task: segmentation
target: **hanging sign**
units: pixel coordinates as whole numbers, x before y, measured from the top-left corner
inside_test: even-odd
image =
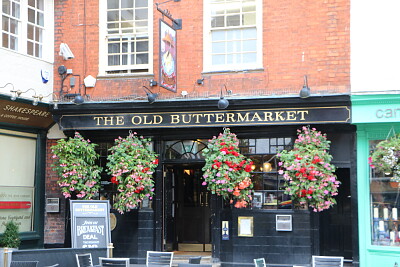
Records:
[[[160,29],[159,31],[160,35],[159,39],[160,45],[159,44],[160,50],[159,54],[160,60],[159,59],[160,86],[173,92],[177,92],[177,39],[176,30],[175,30],[165,22],[162,20],[160,20]]]
[[[240,110],[224,111],[208,111],[174,112],[144,113],[132,113],[98,114],[62,115],[59,120],[59,125],[62,130],[96,129],[111,129],[126,128],[130,129],[149,128],[201,127],[219,127],[269,125],[304,124],[307,123],[350,123],[350,108],[346,106],[337,106],[335,107],[294,108],[274,109]]]
[[[110,223],[109,220],[110,216],[109,210],[110,210],[108,201],[82,200],[70,200],[71,218],[71,222],[72,248],[105,248],[111,241]]]

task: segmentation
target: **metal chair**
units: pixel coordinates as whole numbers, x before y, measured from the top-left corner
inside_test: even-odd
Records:
[[[11,267],[37,267],[38,263],[38,261],[11,261],[10,266]]]
[[[101,267],[129,267],[130,262],[129,258],[109,258],[99,257],[99,262]]]
[[[258,259],[254,259],[254,261],[255,267],[266,267],[266,263],[264,258],[256,258]]]
[[[167,266],[171,267],[172,266],[173,252],[163,252],[151,251],[147,251],[146,264],[146,266]]]
[[[91,267],[93,266],[92,257],[91,253],[88,253],[84,254],[75,254],[77,263],[77,267]]]
[[[339,257],[321,256],[312,256],[312,267],[343,267],[343,265],[344,257]]]

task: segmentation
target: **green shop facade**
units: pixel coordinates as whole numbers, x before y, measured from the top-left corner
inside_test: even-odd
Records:
[[[400,236],[399,221],[397,212],[400,205],[400,187],[391,178],[392,174],[388,173],[381,173],[369,165],[369,157],[374,150],[377,143],[390,137],[397,133],[400,133],[400,95],[390,94],[375,94],[371,95],[354,95],[351,97],[352,103],[352,123],[357,125],[357,160],[358,192],[359,246],[360,266],[365,267],[390,266],[396,266],[400,265]]]

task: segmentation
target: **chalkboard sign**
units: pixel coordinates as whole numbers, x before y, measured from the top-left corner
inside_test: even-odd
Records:
[[[71,222],[72,248],[99,248],[106,247],[111,242],[111,238],[109,216],[109,201],[81,200],[70,200],[71,216]]]

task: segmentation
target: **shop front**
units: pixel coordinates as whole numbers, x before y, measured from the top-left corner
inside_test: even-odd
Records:
[[[399,95],[389,94],[381,94],[379,95],[356,95],[352,96],[352,122],[357,125],[357,173],[358,193],[360,261],[360,266],[366,267],[385,266],[398,266],[400,263],[398,256],[400,251],[400,243],[398,215],[400,188],[396,179],[395,171],[381,171],[372,160],[371,156],[378,148],[377,144],[382,141],[390,139],[400,132],[400,99]],[[390,159],[389,153],[387,159]]]
[[[105,166],[108,150],[113,144],[115,138],[127,136],[130,131],[152,138],[154,151],[159,155],[159,165],[155,175],[155,195],[152,200],[143,204],[141,208],[121,215],[115,212],[115,226],[112,235],[116,256],[130,257],[134,261],[143,262],[147,250],[197,252],[208,253],[224,266],[253,266],[253,259],[263,257],[270,263],[291,266],[295,264],[310,264],[312,255],[328,255],[343,256],[349,260],[357,259],[357,239],[357,226],[352,225],[352,217],[356,209],[352,196],[355,192],[353,150],[355,129],[350,123],[350,96],[328,96],[302,99],[296,97],[280,98],[230,99],[229,109],[217,110],[216,100],[196,100],[160,101],[150,105],[146,102],[86,103],[82,105],[61,104],[54,113],[61,130],[69,137],[76,131],[99,145],[100,165]],[[319,214],[304,210],[295,209],[287,195],[283,194],[283,178],[278,172],[279,168],[276,154],[283,149],[291,149],[296,138],[296,130],[304,125],[310,125],[325,133],[331,141],[331,152],[339,179],[342,183],[337,200],[338,204],[332,209]],[[222,132],[225,126],[239,137],[241,153],[253,160],[252,173],[255,193],[253,202],[248,208],[242,209],[231,207],[230,203],[210,193],[202,183],[203,168],[205,161],[202,151],[207,145],[208,140]],[[110,176],[104,173],[100,195],[112,203],[115,195],[115,185],[110,182]]]
[[[43,105],[33,106],[30,102],[19,99],[15,101],[11,101],[9,96],[0,96],[0,142],[1,146],[0,159],[0,233],[4,232],[6,223],[13,220],[19,227],[22,242],[20,248],[37,248],[43,246],[44,212],[44,200],[45,162],[46,136],[47,130],[54,122],[47,106]]]

